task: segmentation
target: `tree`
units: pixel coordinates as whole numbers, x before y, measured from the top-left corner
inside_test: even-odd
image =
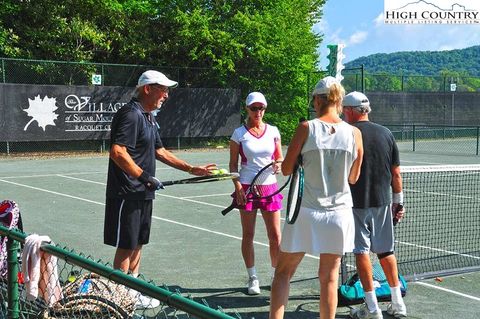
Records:
[[[172,67],[183,68],[179,75],[181,84],[196,87],[226,87],[241,88],[243,97],[251,90],[261,90],[267,97],[270,105],[267,120],[279,126],[287,140],[292,134],[299,117],[306,115],[307,109],[306,91],[308,74],[315,70],[318,60],[317,48],[322,36],[313,33],[312,27],[321,17],[321,8],[326,0],[248,0],[244,1],[230,0],[149,0],[65,0],[60,2],[52,0],[36,1],[4,0],[0,13],[0,52],[2,56],[35,59],[151,65],[167,70]]]

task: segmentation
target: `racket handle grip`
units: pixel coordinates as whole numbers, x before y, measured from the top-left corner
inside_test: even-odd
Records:
[[[398,212],[402,210],[403,209],[403,205],[399,204],[401,205],[398,205],[393,213],[393,226],[396,226],[398,224],[399,220],[396,216]]]
[[[223,210],[221,212],[223,216],[224,216],[234,209],[235,208],[235,204],[233,202],[232,204]]]

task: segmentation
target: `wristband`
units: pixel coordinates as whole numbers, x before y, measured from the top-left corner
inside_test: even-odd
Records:
[[[396,204],[403,203],[403,192],[398,192],[400,193],[393,193],[392,196],[392,202]]]
[[[189,174],[193,174],[194,166],[191,166],[188,171]]]

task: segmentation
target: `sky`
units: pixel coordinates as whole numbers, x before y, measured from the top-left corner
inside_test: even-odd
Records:
[[[360,57],[378,53],[390,53],[404,51],[437,51],[461,49],[480,44],[480,25],[458,24],[451,25],[443,24],[439,25],[431,24],[384,24],[383,20],[384,0],[327,0],[323,10],[323,17],[320,23],[314,26],[314,31],[324,35],[322,44],[319,50],[321,56],[320,65],[321,69],[325,69],[328,64],[327,57],[328,53],[327,44],[335,44],[342,43],[346,45],[344,50],[345,58],[344,62],[348,62]],[[448,0],[428,0],[434,3]],[[464,0],[455,0],[459,3]],[[471,2],[480,0],[467,0]]]

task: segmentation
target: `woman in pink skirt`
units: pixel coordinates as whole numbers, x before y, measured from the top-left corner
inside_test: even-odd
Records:
[[[248,274],[248,294],[255,295],[260,293],[260,286],[255,266],[253,239],[254,239],[257,210],[260,209],[265,223],[269,242],[271,263],[273,275],[276,266],[281,236],[280,223],[280,211],[282,207],[282,195],[278,194],[270,198],[260,201],[247,201],[246,192],[254,177],[264,166],[276,160],[275,169],[280,172],[280,163],[283,159],[280,134],[277,128],[263,122],[263,118],[267,105],[264,95],[259,92],[252,92],[247,96],[246,107],[248,118],[245,124],[235,130],[230,140],[230,162],[229,167],[231,172],[238,172],[240,158],[240,177],[234,180],[235,191],[232,195],[233,200],[240,212],[242,228],[242,241],[241,248],[242,254]],[[271,177],[264,182],[263,188],[276,190],[278,186],[275,176]]]

